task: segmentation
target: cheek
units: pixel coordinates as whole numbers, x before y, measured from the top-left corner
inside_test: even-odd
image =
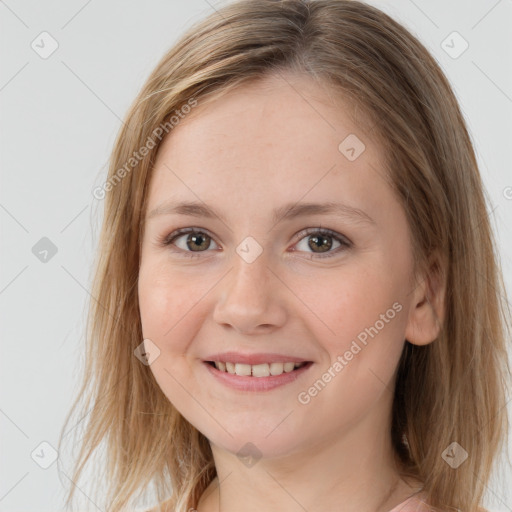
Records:
[[[300,404],[312,401],[304,407],[304,411],[315,409],[319,415],[325,414],[336,427],[344,424],[349,418],[353,420],[363,415],[376,404],[390,399],[391,383],[403,346],[405,308],[399,292],[401,284],[393,277],[374,266],[371,270],[360,268],[358,273],[352,266],[351,272],[342,270],[331,274],[323,286],[317,286],[313,292],[305,286],[302,298],[318,317],[310,315],[309,328],[329,360],[319,366],[300,396]],[[339,407],[332,406],[339,403]],[[321,381],[327,384],[318,384]]]
[[[343,371],[348,374],[349,367],[358,375],[368,374],[368,370],[372,370],[379,375],[379,368],[387,376],[391,373],[403,347],[406,318],[398,274],[384,270],[383,266],[376,264],[370,268],[366,266],[358,269],[351,265],[350,271],[342,269],[329,275],[329,279],[322,280],[322,286],[312,287],[309,280],[303,282],[301,298],[315,314],[314,326],[310,324],[311,328],[329,356],[331,363],[339,356],[346,356],[347,366]]]
[[[198,383],[193,383],[195,366],[197,362],[190,350],[190,346],[202,321],[199,317],[202,313],[200,307],[200,300],[206,293],[205,284],[198,279],[192,282],[190,276],[185,277],[178,272],[171,272],[162,265],[150,265],[146,262],[141,266],[138,283],[139,304],[143,336],[155,343],[160,350],[160,356],[149,366],[159,386],[172,404],[188,419],[193,421],[198,412],[194,411],[191,418],[190,396],[180,383],[188,382],[187,388],[194,388]]]
[[[375,264],[373,268],[349,266],[335,270],[330,269],[323,279],[320,275],[312,282],[311,278],[304,278],[297,282],[298,295],[316,316],[319,322],[333,331],[335,336],[345,338],[357,334],[357,330],[372,324],[396,301],[399,296],[396,285],[385,277],[385,271],[379,271]]]
[[[200,279],[195,279],[185,273],[171,272],[162,265],[148,265],[141,266],[138,283],[139,304],[142,327],[144,337],[152,339],[157,345],[167,351],[179,352],[183,353],[189,339],[193,336],[190,332],[194,325],[198,325],[197,316],[201,310],[196,307],[208,289],[208,283]]]

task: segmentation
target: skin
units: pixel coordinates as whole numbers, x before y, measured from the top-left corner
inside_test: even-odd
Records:
[[[164,140],[156,161],[149,192],[147,213],[169,199],[199,201],[216,208],[225,220],[165,214],[146,219],[138,287],[143,334],[159,347],[160,355],[149,367],[163,392],[184,417],[210,440],[218,475],[199,501],[198,512],[270,511],[311,512],[330,510],[387,512],[421,487],[421,483],[401,480],[394,465],[390,433],[392,397],[397,365],[406,339],[421,346],[437,338],[443,300],[426,299],[430,275],[414,276],[410,233],[405,214],[384,177],[382,148],[352,120],[350,104],[332,103],[332,92],[305,77],[288,75],[251,83],[207,104],[196,107]],[[302,356],[315,364],[294,382],[267,392],[236,391],[219,383],[207,372],[202,361],[214,351],[274,352]],[[397,302],[403,307],[307,405],[298,402],[298,393],[307,391],[366,328],[372,326]],[[275,207],[298,202],[340,202],[359,208],[374,220],[374,225],[330,214],[312,215],[273,223],[270,214]],[[322,243],[308,245],[320,226],[347,238],[352,245],[340,251],[340,244],[331,238],[330,258],[322,258]],[[367,148],[355,161],[349,161],[337,148],[348,134],[356,134]],[[179,228],[207,229],[206,240],[195,244],[186,233],[168,247],[158,241]],[[235,250],[248,235],[255,239],[264,252],[249,264]],[[248,441],[257,447],[260,458],[249,468],[236,454]]]

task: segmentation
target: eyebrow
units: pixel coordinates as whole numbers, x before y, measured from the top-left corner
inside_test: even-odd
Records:
[[[273,215],[272,219],[273,223],[283,220],[290,220],[301,216],[325,214],[334,214],[341,217],[349,218],[355,221],[375,226],[376,222],[363,210],[347,205],[339,203],[328,202],[320,204],[314,203],[290,203],[273,210]],[[203,203],[197,202],[176,202],[168,201],[161,204],[151,211],[147,216],[147,220],[162,215],[170,215],[174,214],[208,218],[217,218],[226,222],[222,215],[221,215],[212,208]]]

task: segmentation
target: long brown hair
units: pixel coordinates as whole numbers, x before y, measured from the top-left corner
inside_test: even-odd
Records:
[[[440,336],[425,347],[406,342],[398,368],[391,433],[402,474],[420,479],[429,505],[440,510],[478,511],[498,453],[506,446],[508,424],[505,402],[510,378],[506,342],[511,322],[486,197],[470,137],[453,91],[436,61],[409,31],[378,9],[355,0],[242,0],[227,4],[190,29],[161,59],[130,108],[113,149],[107,183],[94,197],[104,201],[104,216],[95,265],[86,335],[87,347],[82,386],[63,427],[58,449],[69,433],[85,429],[71,479],[76,483],[91,455],[104,445],[107,464],[103,468],[108,487],[105,501],[110,512],[128,509],[133,500],[153,484],[159,504],[167,500],[170,511],[184,512],[194,506],[216,473],[208,440],[178,413],[159,387],[150,370],[133,354],[142,341],[137,291],[140,251],[148,189],[155,157],[162,140],[195,104],[204,104],[238,86],[274,73],[296,72],[334,87],[341,97],[349,98],[371,123],[371,131],[384,142],[386,169],[409,222],[417,268],[431,268],[446,281],[445,313]],[[441,455],[455,441],[468,453],[468,459],[454,470]],[[73,411],[80,410],[80,424],[67,429]],[[70,485],[67,505],[77,490]],[[432,263],[432,254],[440,256]]]

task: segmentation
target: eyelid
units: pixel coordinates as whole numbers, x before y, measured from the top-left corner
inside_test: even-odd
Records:
[[[306,228],[298,232],[294,237],[299,241],[306,236],[313,233],[321,233],[330,236],[347,245],[352,245],[352,241],[350,240],[344,235],[328,228],[322,227],[320,224],[318,227]]]
[[[180,228],[175,230],[169,234],[164,236],[159,240],[162,244],[166,245],[170,245],[174,240],[183,235],[191,233],[202,233],[208,235],[208,237],[215,241],[215,238],[207,229],[195,227],[188,227],[186,228]]]

